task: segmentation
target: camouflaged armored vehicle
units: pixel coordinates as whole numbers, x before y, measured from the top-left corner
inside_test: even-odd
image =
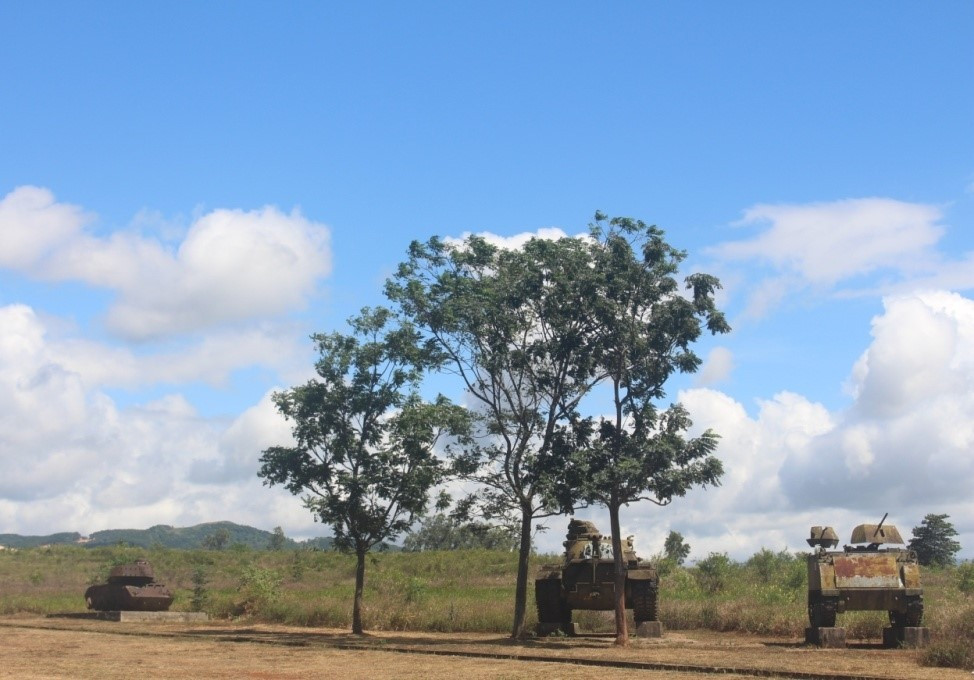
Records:
[[[149,562],[140,559],[133,563],[115,566],[110,572],[107,584],[95,585],[88,588],[84,595],[87,608],[102,611],[166,611],[174,600],[171,591],[164,585],[154,581],[154,572]]]
[[[854,545],[846,545],[842,551],[828,551],[839,543],[838,537],[832,527],[812,527],[808,544],[816,549],[808,557],[808,612],[812,628],[835,626],[836,615],[843,612],[865,610],[888,611],[891,627],[898,628],[920,626],[923,614],[923,602],[918,560],[916,553],[905,548],[885,547],[891,545],[902,545],[903,541],[895,526],[884,524],[886,515],[878,525],[862,524],[853,530],[851,541]]]
[[[563,564],[542,567],[534,585],[540,628],[557,624],[563,631],[571,633],[572,610],[614,610],[614,562],[611,537],[601,535],[592,521],[570,520]],[[625,606],[633,610],[636,623],[658,620],[657,602],[658,580],[656,569],[636,556],[631,536],[623,542],[624,560],[627,571],[625,586]]]

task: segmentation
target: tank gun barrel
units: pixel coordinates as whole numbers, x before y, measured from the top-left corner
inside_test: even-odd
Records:
[[[874,537],[879,534],[885,521],[888,516],[888,512],[886,512],[876,528],[873,535]]]

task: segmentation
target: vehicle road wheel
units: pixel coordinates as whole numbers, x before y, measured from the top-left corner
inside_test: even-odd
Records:
[[[808,610],[810,623],[812,628],[827,627],[835,627],[836,615],[837,604],[834,600],[823,598],[819,595],[811,593],[809,595]]]
[[[915,599],[907,602],[905,610],[889,610],[889,616],[890,624],[894,627],[917,627],[921,625],[923,614],[923,604],[922,599]]]
[[[559,624],[563,622],[561,590],[561,580],[556,578],[536,579],[535,586],[536,603],[539,623],[554,623]]]
[[[634,619],[637,623],[645,621],[658,621],[658,588],[650,581],[634,581],[631,581],[631,591]]]

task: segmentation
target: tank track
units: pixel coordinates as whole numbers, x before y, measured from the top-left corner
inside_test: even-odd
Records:
[[[650,582],[640,580],[631,582],[631,593],[634,618],[635,622],[652,621],[658,621],[658,588]]]

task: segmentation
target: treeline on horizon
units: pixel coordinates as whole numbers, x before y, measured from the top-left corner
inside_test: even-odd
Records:
[[[62,532],[46,535],[0,534],[0,547],[19,549],[68,544],[89,548],[124,545],[149,549],[155,547],[181,549],[226,549],[240,546],[255,550],[270,549],[316,549],[327,550],[332,548],[332,539],[328,537],[318,537],[299,542],[287,537],[279,528],[274,531],[267,531],[227,521],[200,523],[189,527],[175,527],[168,525],[156,525],[146,529],[112,529],[93,532],[88,538],[77,532]]]

